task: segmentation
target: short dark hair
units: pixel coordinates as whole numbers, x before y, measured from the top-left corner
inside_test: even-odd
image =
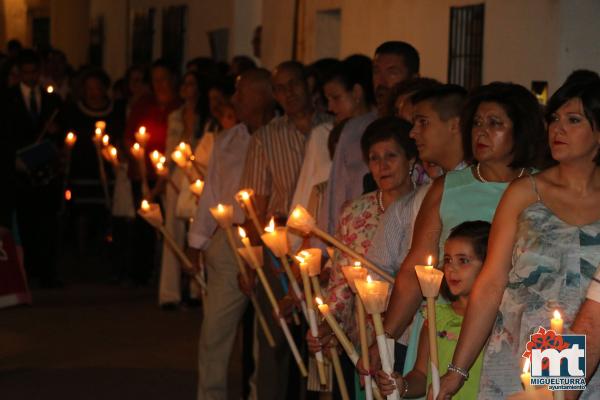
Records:
[[[579,82],[583,82],[592,83],[596,81],[600,81],[600,77],[597,72],[585,69],[578,69],[571,72],[563,84]]]
[[[167,70],[175,79],[179,76],[179,72],[177,68],[170,61],[165,58],[159,58],[154,61],[151,66],[151,70],[153,70],[157,68],[161,68]]]
[[[19,68],[23,67],[25,65],[35,65],[38,69],[41,65],[41,59],[39,55],[34,50],[30,49],[23,49],[19,54],[17,64]]]
[[[557,90],[551,97],[547,105],[546,112],[546,120],[549,124],[552,120],[553,114],[563,105],[571,99],[577,98],[581,101],[585,117],[591,125],[593,130],[600,130],[600,81],[593,82],[575,81],[574,82],[566,83]],[[596,164],[600,165],[600,153],[595,158]]]
[[[417,150],[415,142],[409,135],[412,125],[409,121],[393,116],[388,116],[376,120],[367,126],[361,138],[361,148],[365,162],[368,162],[368,156],[370,148],[375,144],[386,140],[393,139],[403,150],[408,160],[417,157]]]
[[[471,92],[461,115],[461,130],[463,141],[463,147],[465,160],[472,161],[473,157],[472,142],[471,138],[474,117],[480,104],[484,102],[496,103],[502,107],[513,124],[513,159],[509,166],[515,168],[539,167],[542,155],[540,151],[546,141],[544,123],[540,106],[535,96],[523,86],[513,83],[493,82],[477,88]]]
[[[491,227],[490,222],[478,220],[476,221],[467,221],[460,224],[451,229],[450,233],[447,240],[458,238],[469,240],[476,256],[483,262],[487,255],[487,250],[489,235]],[[439,291],[443,297],[450,301],[454,301],[458,298],[452,294],[449,288],[445,276]]]
[[[307,76],[307,70],[305,66],[300,62],[293,60],[288,60],[278,64],[275,70],[280,70],[284,69],[286,70],[290,70],[297,74],[302,80],[306,80]]]
[[[453,84],[442,84],[444,85],[435,86],[428,89],[424,89],[412,96],[412,101],[415,105],[422,102],[427,101],[431,102],[433,110],[437,113],[441,120],[446,121],[455,117],[459,117],[467,96],[467,91],[462,86]]]
[[[232,60],[231,64],[233,65],[234,63],[238,65],[238,73],[241,73],[247,70],[256,68],[257,66],[255,62],[250,57],[243,55],[237,55],[232,58]]]
[[[234,94],[235,90],[235,77],[231,76],[226,76],[215,80],[208,84],[208,90],[214,89],[222,93],[225,97],[230,98]],[[201,79],[198,74],[191,71],[189,71],[184,75],[193,74],[197,80]],[[246,71],[245,69],[242,73]],[[247,70],[253,70],[252,69]]]
[[[381,44],[375,51],[375,55],[384,54],[394,54],[402,57],[410,75],[415,75],[419,73],[420,67],[420,57],[418,51],[413,46],[406,42],[400,41],[388,41]]]
[[[372,70],[372,63],[371,59],[363,55],[352,55],[336,65],[328,74],[324,79],[324,83],[335,81],[339,82],[347,91],[351,91],[355,85],[359,85],[363,90],[365,102],[368,106],[375,104],[375,99],[373,87]]]
[[[409,94],[412,102],[412,97],[417,93],[421,91],[437,87],[442,85],[442,83],[432,78],[420,77],[416,77],[398,83],[392,88],[388,106],[388,115],[394,115],[395,105],[396,102],[399,97]]]
[[[95,79],[99,81],[106,89],[110,88],[111,82],[110,78],[106,72],[100,68],[95,67],[84,71],[81,76],[81,83],[84,84],[87,80],[91,79]]]

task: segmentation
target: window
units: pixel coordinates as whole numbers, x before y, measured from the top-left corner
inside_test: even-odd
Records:
[[[148,64],[152,62],[153,56],[155,9],[152,8],[147,10],[134,12],[132,17],[133,21],[131,40],[132,58],[132,64],[136,65],[141,64]]]
[[[171,6],[163,9],[162,16],[162,57],[168,61],[172,65],[179,69],[181,68],[184,58],[184,47],[186,31],[186,24],[187,6]]]
[[[451,7],[450,15],[449,51],[448,74],[448,82],[461,85],[469,90],[482,84],[483,41],[484,19],[484,4],[461,7]]]

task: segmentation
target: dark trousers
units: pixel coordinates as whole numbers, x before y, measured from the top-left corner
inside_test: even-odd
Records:
[[[155,264],[156,257],[157,234],[152,226],[137,214],[133,223],[133,241],[132,239],[133,254],[130,272],[130,277],[133,282],[137,284],[144,285],[148,283],[151,277]],[[141,204],[142,196],[141,183],[138,181],[132,181],[132,186],[134,201],[137,208]]]

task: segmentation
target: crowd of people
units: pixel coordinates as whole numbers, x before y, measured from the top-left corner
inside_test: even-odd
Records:
[[[566,398],[592,398],[600,388],[600,378],[593,374],[600,358],[600,342],[590,334],[600,328],[600,273],[595,273],[600,261],[600,77],[593,71],[575,70],[544,106],[522,85],[496,81],[470,90],[421,76],[419,51],[406,42],[388,41],[376,48],[372,57],[353,55],[342,60],[324,59],[308,65],[286,60],[271,71],[256,66],[248,57],[236,57],[229,66],[201,57],[188,62],[183,76],[165,60],[129,68],[124,78],[112,84],[104,71],[93,66],[70,72],[64,54],[56,49],[43,54],[11,44],[3,66],[3,119],[7,122],[0,144],[4,169],[1,226],[22,238],[27,273],[46,286],[59,285],[56,263],[60,217],[67,212],[83,250],[87,240],[110,234],[114,247],[123,257],[115,257],[115,277],[147,285],[160,254],[158,304],[165,310],[176,310],[184,300],[203,306],[198,358],[198,399],[227,399],[229,361],[239,325],[245,332],[244,351],[253,361],[244,366],[250,397],[263,400],[319,397],[319,391],[331,391],[334,398],[371,398],[372,394],[394,398],[432,397],[428,321],[414,265],[424,265],[429,255],[444,274],[434,320],[441,378],[438,399],[456,399],[552,398],[551,391],[522,392],[522,357],[531,334],[548,324],[554,310],[560,311],[567,332],[587,334],[587,390],[566,392]],[[262,225],[285,226],[293,209],[300,204],[315,218],[318,228],[343,244],[335,247],[316,237],[289,229],[289,259],[308,247],[323,250],[322,268],[317,280],[325,303],[361,356],[357,362],[346,354],[328,322],[320,320],[309,330],[306,321],[289,325],[304,358],[340,351],[343,386],[316,385],[317,391],[306,392],[307,383],[279,319],[299,320],[313,302],[292,290],[303,283],[297,263],[292,262],[292,274],[286,274],[287,263],[263,246],[264,284],[260,271],[246,267],[243,274],[228,231],[213,216],[218,204],[233,206],[232,225],[243,227],[253,245],[261,245]],[[395,277],[382,325],[386,336],[394,340],[394,373],[383,372],[372,319],[368,318],[366,343],[361,336],[356,309],[362,307],[343,269],[358,262],[357,254],[380,268],[370,272],[374,280]],[[143,200],[161,206],[166,234],[174,241],[158,241],[153,227],[136,212]],[[261,308],[266,327],[245,318],[250,298],[257,318]],[[240,189],[250,192],[252,207],[235,200]],[[317,364],[309,363],[309,387],[318,374]],[[186,250],[187,264],[171,242]],[[193,191],[197,180],[202,180],[202,193]],[[365,377],[373,377],[374,388],[365,385]],[[278,305],[271,311],[273,294]]]

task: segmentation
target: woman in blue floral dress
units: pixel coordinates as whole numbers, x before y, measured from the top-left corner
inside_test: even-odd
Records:
[[[536,175],[522,178],[512,183],[503,196],[493,222],[487,259],[472,291],[459,342],[453,358],[454,370],[443,377],[439,399],[450,398],[464,383],[464,376],[489,338],[484,357],[479,399],[502,399],[521,390],[520,377],[522,362],[521,356],[531,335],[541,326],[548,328],[554,309],[560,309],[567,331],[575,318],[600,259],[600,130],[600,83],[570,83],[560,88],[550,100],[547,111],[549,146],[555,165]],[[581,399],[594,398],[600,389],[600,376],[593,376]]]

